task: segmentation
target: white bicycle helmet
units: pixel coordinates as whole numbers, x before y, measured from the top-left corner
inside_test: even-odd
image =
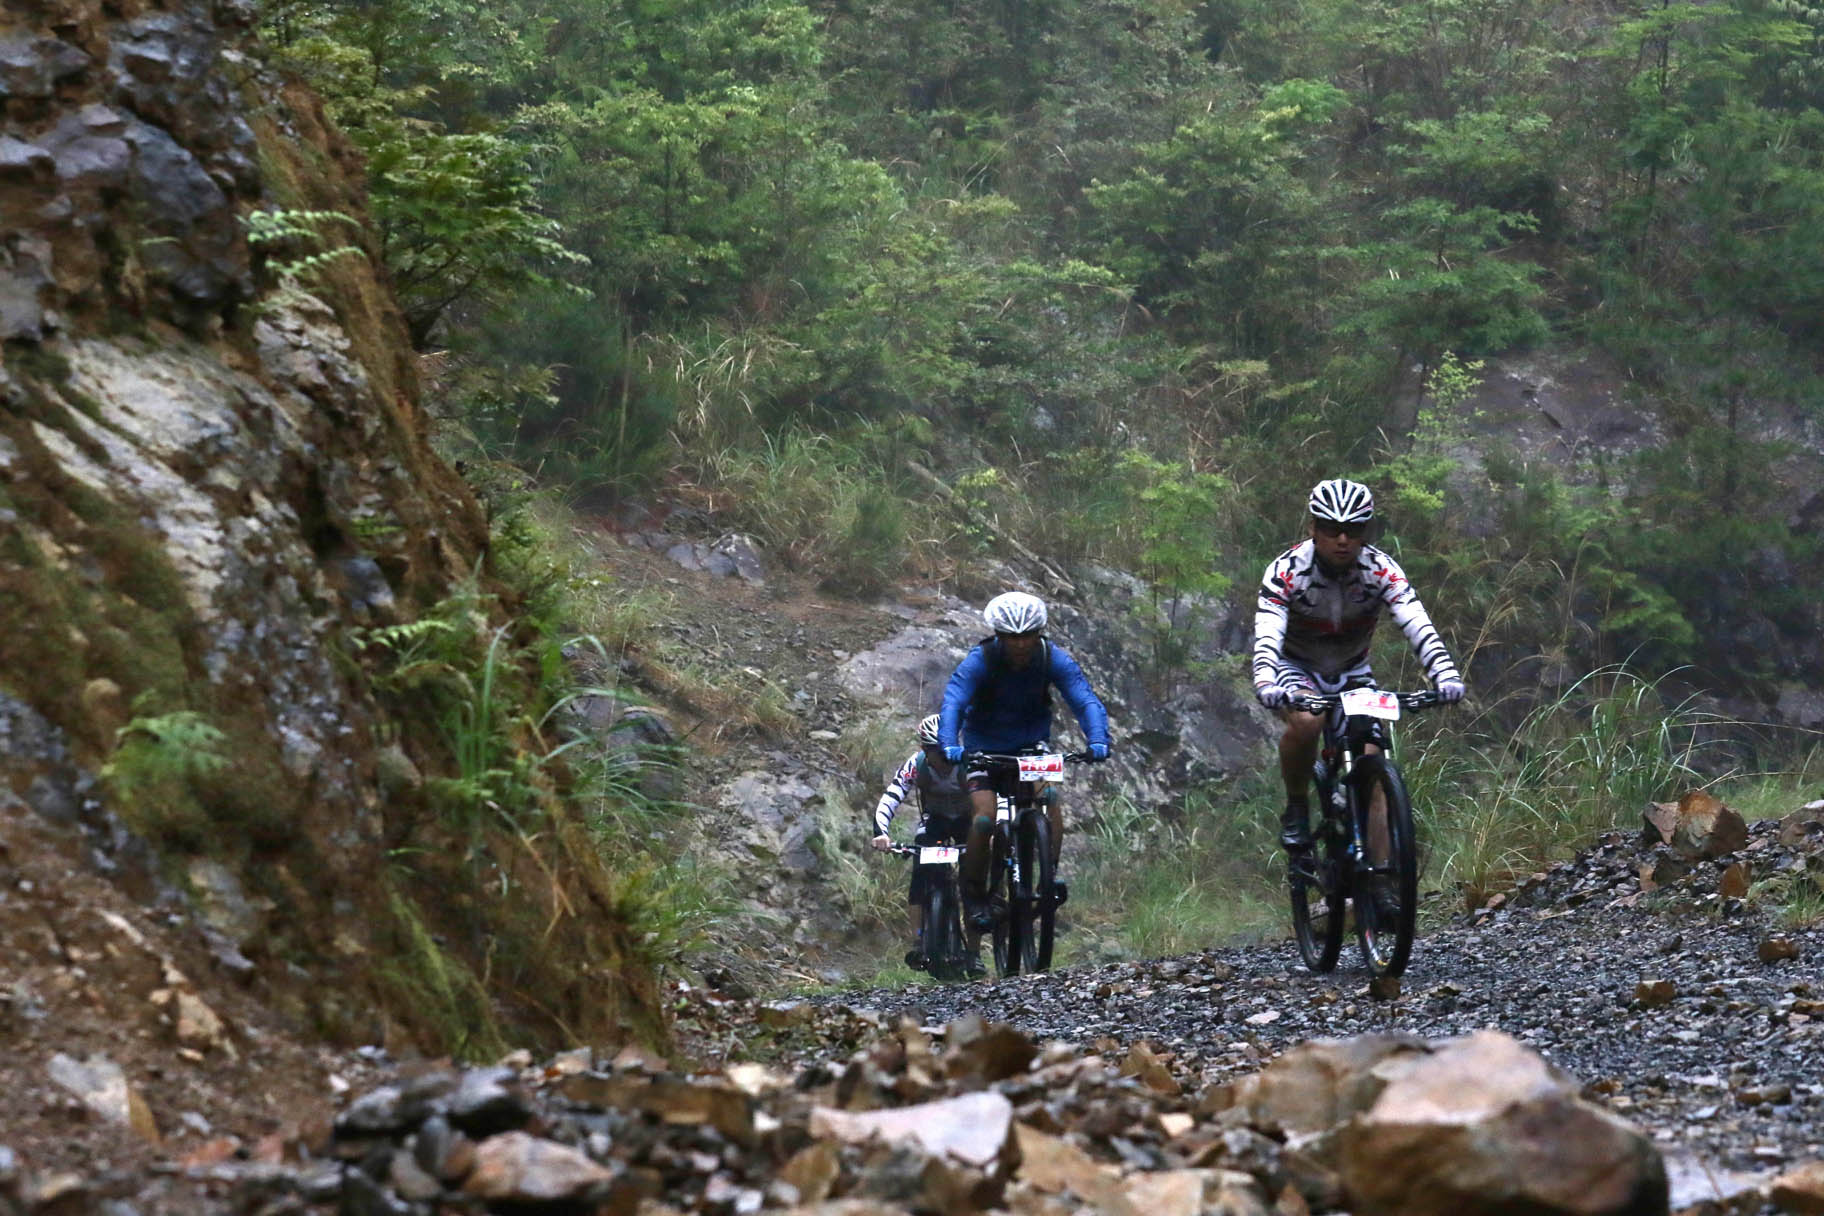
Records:
[[[935,713],[925,717],[917,725],[917,737],[920,744],[926,746],[936,746],[940,741],[940,715]]]
[[[1330,479],[1318,483],[1310,492],[1308,507],[1310,514],[1315,520],[1339,523],[1364,523],[1372,520],[1374,512],[1372,494],[1368,487],[1358,482],[1339,479]]]
[[[1005,592],[989,601],[983,613],[986,623],[997,633],[1019,634],[1042,630],[1047,622],[1046,605],[1038,597],[1022,592]]]

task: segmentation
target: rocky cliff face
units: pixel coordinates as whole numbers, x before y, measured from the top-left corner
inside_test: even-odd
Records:
[[[297,980],[369,970],[395,900],[384,857],[400,846],[399,773],[439,765],[440,744],[388,723],[349,644],[350,629],[411,621],[474,575],[488,544],[485,518],[462,482],[428,451],[420,427],[411,355],[397,311],[371,257],[341,256],[307,285],[282,288],[248,241],[243,217],[254,210],[364,212],[356,160],[307,93],[266,76],[244,49],[252,8],[235,0],[9,0],[0,27],[0,335],[6,340],[0,395],[0,811],[68,824],[72,853],[140,876],[146,892],[183,870],[225,941],[308,995],[309,1012],[322,1023],[367,1036],[378,1016],[364,993]],[[151,839],[164,860],[122,866],[133,839]],[[226,764],[185,759],[202,739]]]

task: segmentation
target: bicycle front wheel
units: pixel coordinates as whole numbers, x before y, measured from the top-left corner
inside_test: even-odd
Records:
[[[1386,807],[1388,856],[1358,865],[1354,882],[1356,932],[1369,970],[1373,976],[1399,976],[1408,964],[1415,931],[1418,889],[1417,852],[1411,803],[1396,764],[1385,755],[1368,755],[1357,763],[1353,776],[1354,794],[1365,829],[1368,810],[1378,795]]]
[[[1010,869],[1011,847],[1003,828],[998,824],[991,842],[990,878],[988,891],[989,907],[993,919],[991,937],[993,956],[997,974],[1006,977],[1018,974],[1020,951],[1012,910],[1014,902]]]
[[[1287,855],[1287,880],[1295,939],[1305,965],[1315,973],[1327,973],[1335,967],[1339,957],[1345,929],[1345,901],[1351,868],[1346,833],[1338,821],[1326,814],[1320,817],[1312,847],[1303,853]],[[1328,797],[1320,786],[1319,798]]]
[[[1048,969],[1052,960],[1055,929],[1055,903],[1052,897],[1053,874],[1050,823],[1042,810],[1028,810],[1020,816],[1016,837],[1018,879],[1009,918],[1020,970],[1028,974]]]
[[[934,877],[927,887],[924,916],[925,920],[922,938],[927,973],[939,980],[955,978],[960,950],[958,939],[958,918],[954,880],[947,877],[942,881]]]
[[[1049,817],[1041,811],[1035,818],[1034,843],[1038,858],[1034,871],[1038,878],[1036,894],[1038,903],[1035,918],[1035,956],[1031,970],[1044,971],[1050,968],[1053,958],[1056,920],[1055,870],[1053,858],[1052,826]]]

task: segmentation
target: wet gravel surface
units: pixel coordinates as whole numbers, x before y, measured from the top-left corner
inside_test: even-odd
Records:
[[[1037,1037],[1076,1041],[1145,1039],[1197,1063],[1211,1080],[1258,1068],[1261,1060],[1303,1040],[1389,1029],[1442,1037],[1490,1027],[1515,1035],[1586,1084],[1586,1094],[1644,1126],[1659,1140],[1737,1169],[1759,1169],[1824,1154],[1824,925],[1790,928],[1772,900],[1733,898],[1718,893],[1725,866],[1736,860],[1766,890],[1779,889],[1779,875],[1805,874],[1806,853],[1780,847],[1774,821],[1766,821],[1738,857],[1702,862],[1672,885],[1645,892],[1639,870],[1664,858],[1620,834],[1505,897],[1503,906],[1424,934],[1394,999],[1373,997],[1353,940],[1333,973],[1312,975],[1288,942],[1006,980],[849,994],[843,1003],[889,1011],[917,1010],[934,1022],[971,1012],[1012,1023]]]

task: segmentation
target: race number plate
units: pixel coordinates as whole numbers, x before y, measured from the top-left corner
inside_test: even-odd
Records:
[[[924,865],[941,864],[955,864],[959,862],[962,850],[957,847],[921,847],[919,851],[919,863]]]
[[[1064,760],[1062,754],[1047,754],[1041,755],[1019,757],[1019,779],[1023,782],[1062,782],[1064,778]]]
[[[1396,693],[1374,689],[1363,688],[1344,691],[1341,695],[1342,710],[1347,716],[1366,716],[1391,721],[1399,720],[1401,713],[1400,704]]]

